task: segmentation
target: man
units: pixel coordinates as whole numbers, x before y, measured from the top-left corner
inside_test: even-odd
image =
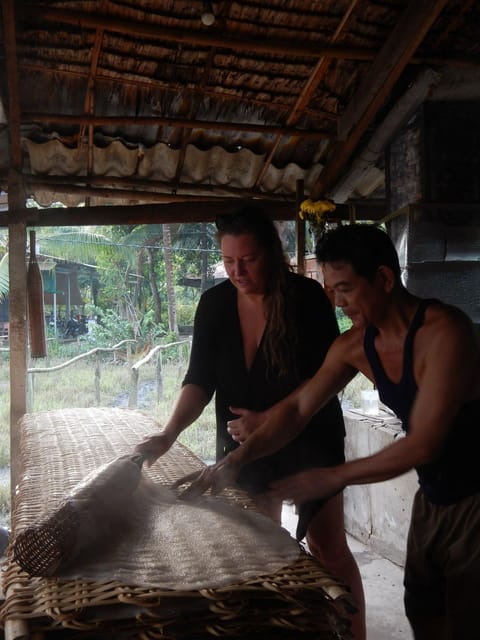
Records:
[[[333,293],[336,303],[352,321],[352,328],[334,341],[322,366],[312,379],[277,405],[266,421],[250,434],[247,420],[242,416],[230,423],[230,432],[242,445],[223,460],[194,477],[183,478],[183,482],[194,480],[183,495],[193,497],[211,487],[215,493],[234,480],[239,468],[248,462],[275,451],[299,433],[311,416],[336,394],[360,371],[375,383],[382,401],[401,418],[406,435],[378,453],[334,467],[308,470],[276,482],[272,487],[274,495],[301,503],[331,496],[350,485],[371,483],[391,479],[413,468],[417,470],[420,487],[415,497],[409,534],[405,572],[405,606],[416,640],[472,640],[480,637],[480,624],[477,610],[480,604],[480,351],[473,324],[459,309],[434,300],[422,300],[408,292],[401,282],[398,256],[387,234],[371,225],[352,225],[338,228],[326,234],[317,247],[317,257],[322,265],[326,288]]]

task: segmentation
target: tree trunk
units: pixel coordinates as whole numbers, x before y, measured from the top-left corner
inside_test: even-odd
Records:
[[[149,257],[148,265],[149,281],[153,300],[154,308],[154,320],[157,325],[161,322],[161,300],[157,284],[155,266],[156,268],[156,249],[150,248],[146,251],[148,251],[148,259]]]
[[[164,253],[165,267],[166,283],[168,312],[169,330],[178,335],[178,329],[176,315],[176,304],[174,286],[173,260],[170,228],[170,224],[163,224],[163,233]]]
[[[143,273],[143,269],[145,261],[145,252],[141,248],[137,256],[137,263],[136,268],[137,272],[135,285],[132,302],[133,306],[137,308],[140,298],[140,294],[142,279],[141,274]]]

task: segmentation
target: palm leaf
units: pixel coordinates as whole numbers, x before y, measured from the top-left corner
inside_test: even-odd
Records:
[[[0,261],[0,302],[7,298],[9,293],[9,262],[8,253],[6,253]]]
[[[54,257],[75,262],[81,262],[95,264],[96,258],[100,255],[108,257],[114,257],[131,253],[129,249],[122,244],[114,242],[111,238],[104,234],[97,231],[82,227],[83,228],[73,230],[60,228],[55,230],[55,234],[47,235],[43,233],[37,237],[38,249],[38,253],[47,254]]]

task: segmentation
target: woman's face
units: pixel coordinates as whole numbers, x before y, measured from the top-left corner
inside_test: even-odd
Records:
[[[238,291],[244,294],[264,294],[266,287],[266,280],[268,276],[268,260],[265,251],[260,245],[254,235],[248,234],[243,234],[239,235],[224,235],[220,240],[220,247],[226,272],[232,284],[236,287]]]

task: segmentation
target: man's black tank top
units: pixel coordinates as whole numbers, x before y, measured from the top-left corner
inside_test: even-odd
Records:
[[[419,483],[427,498],[434,504],[451,504],[480,491],[480,467],[478,460],[480,449],[480,398],[464,405],[456,417],[449,434],[439,454],[434,461],[417,468]],[[395,412],[402,422],[402,427],[407,433],[409,429],[409,417],[417,392],[413,363],[413,346],[416,333],[423,323],[426,308],[435,300],[426,299],[421,301],[413,318],[404,342],[403,367],[400,381],[396,384],[388,378],[376,351],[374,342],[378,332],[377,328],[371,325],[366,328],[364,339],[364,350],[372,371],[381,401]]]

